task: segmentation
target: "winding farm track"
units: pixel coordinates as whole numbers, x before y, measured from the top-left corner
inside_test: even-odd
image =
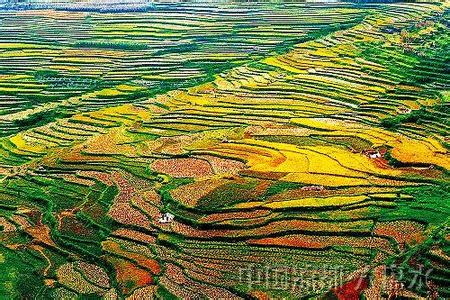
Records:
[[[335,297],[354,300],[361,292],[369,299],[389,298],[395,293],[415,298],[436,291],[441,297],[449,297],[448,187],[450,163],[448,148],[449,49],[448,3],[355,6],[350,4],[285,6],[273,11],[263,7],[221,10],[213,7],[118,15],[113,18],[110,14],[50,11],[0,12],[2,31],[0,46],[0,125],[5,132],[0,140],[0,272],[2,296],[57,298],[72,298],[82,295],[109,298],[267,298]],[[404,277],[379,272],[381,267],[401,265]],[[413,277],[421,269],[433,270],[420,286]],[[157,221],[167,211],[175,216],[168,224]],[[357,284],[351,292],[344,283]],[[35,36],[41,37],[39,44],[31,42]],[[399,280],[405,287],[396,289]]]

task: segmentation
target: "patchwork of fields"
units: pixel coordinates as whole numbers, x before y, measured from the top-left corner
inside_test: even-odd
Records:
[[[154,10],[142,12],[96,12],[49,10],[0,11],[0,298],[49,299],[103,298],[108,299],[203,299],[272,298],[377,299],[450,297],[449,169],[450,25],[448,2],[441,3],[356,5],[349,3],[265,5],[261,4],[209,5],[191,4],[157,5]]]

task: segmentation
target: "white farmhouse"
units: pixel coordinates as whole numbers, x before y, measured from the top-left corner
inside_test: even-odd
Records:
[[[165,214],[161,214],[163,215],[158,219],[159,223],[169,223],[174,220],[174,215],[170,213],[163,213]]]

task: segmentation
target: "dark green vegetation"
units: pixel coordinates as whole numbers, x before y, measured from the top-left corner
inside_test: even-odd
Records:
[[[443,125],[448,126],[450,121],[450,111],[449,104],[445,103],[431,107],[423,107],[419,109],[403,114],[393,117],[387,118],[382,120],[381,125],[389,129],[395,129],[406,123],[414,123],[419,125],[426,124],[427,121],[432,122],[442,122]]]

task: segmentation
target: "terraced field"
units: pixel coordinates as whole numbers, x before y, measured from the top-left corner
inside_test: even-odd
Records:
[[[394,4],[311,3],[297,4],[158,4],[148,10],[115,12],[60,8],[50,9],[0,10],[0,278],[0,298],[39,299],[160,299],[310,298],[343,299],[449,298],[450,267],[449,112],[449,2]]]

